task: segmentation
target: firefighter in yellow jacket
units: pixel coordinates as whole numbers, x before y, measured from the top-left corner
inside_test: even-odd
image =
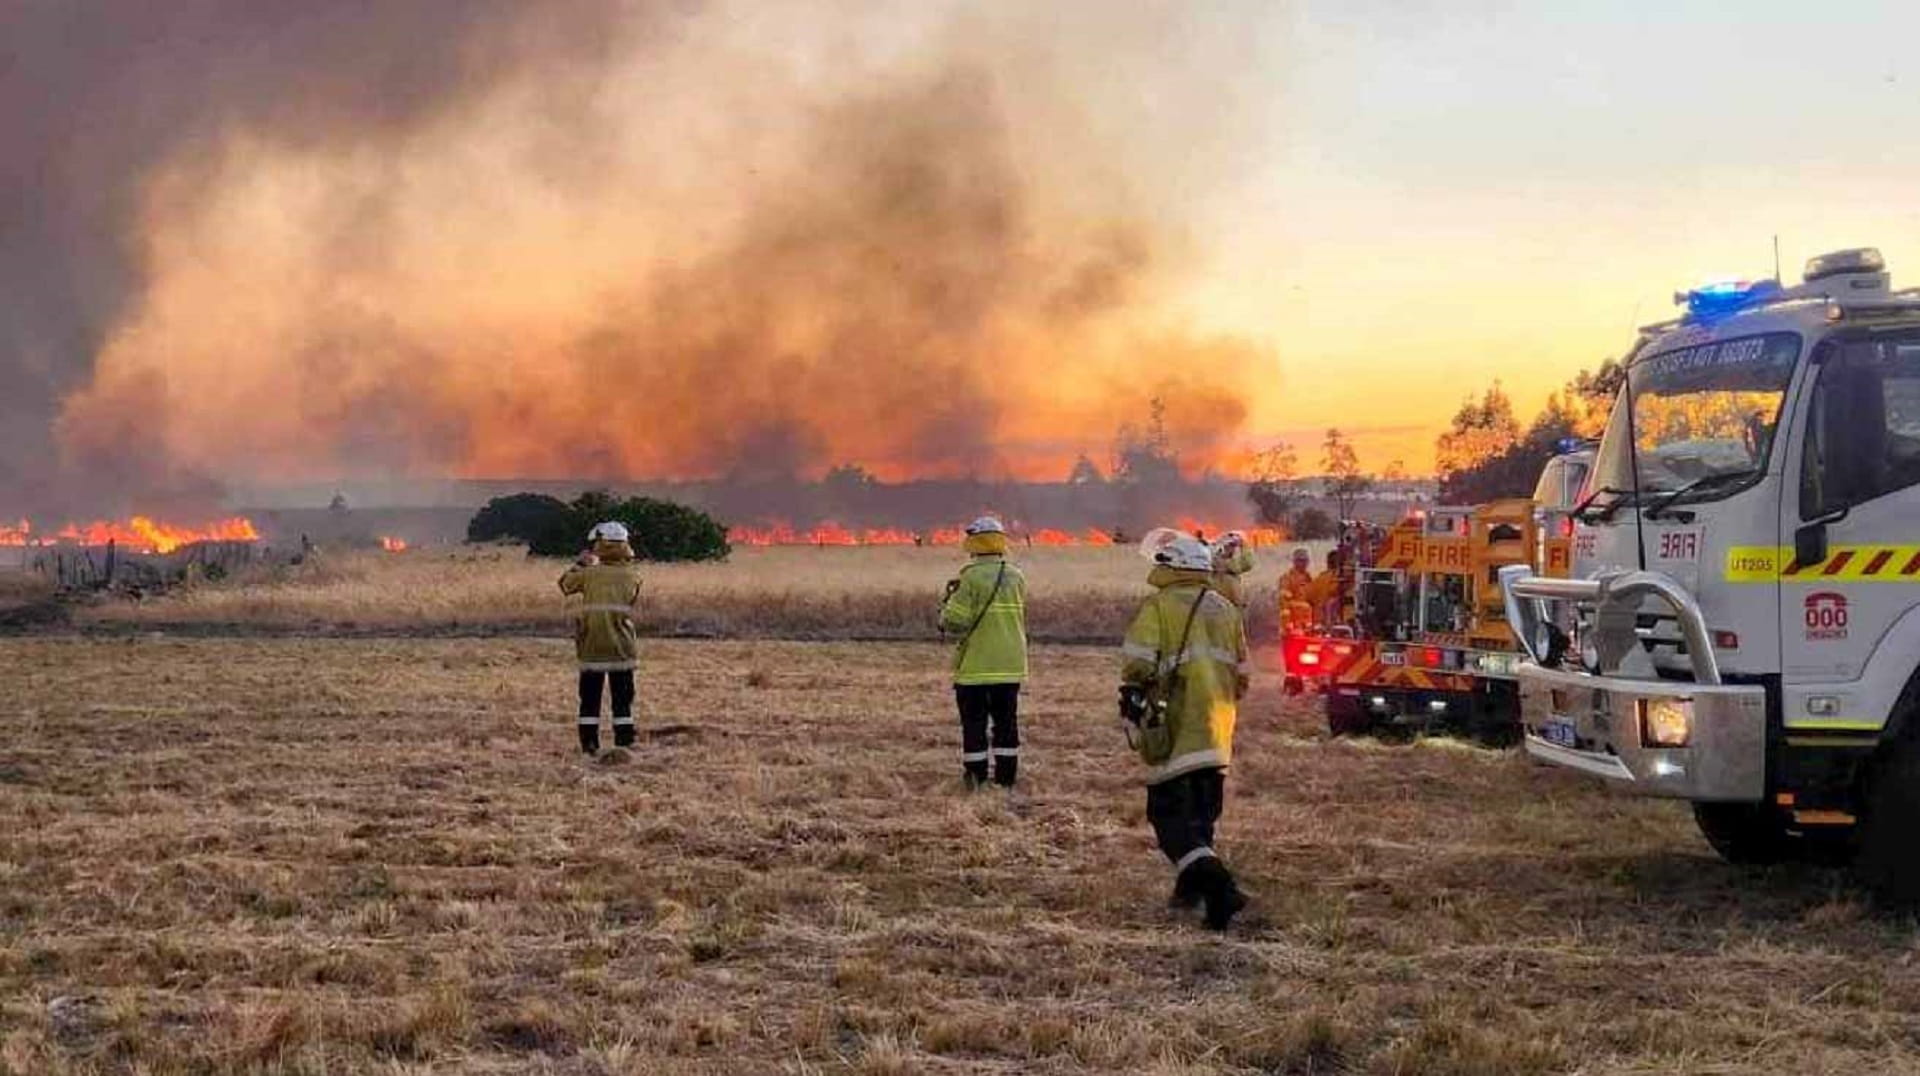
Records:
[[[1314,590],[1314,574],[1311,569],[1310,551],[1303,547],[1296,547],[1291,555],[1291,566],[1280,580],[1280,597],[1283,629],[1295,631],[1310,628],[1315,621]]]
[[[1243,532],[1235,530],[1227,532],[1212,544],[1214,561],[1215,587],[1234,604],[1244,610],[1246,601],[1244,577],[1253,571],[1255,563],[1251,549]]]
[[[636,738],[633,714],[637,636],[633,617],[641,586],[626,526],[617,522],[602,522],[589,533],[590,549],[558,582],[563,595],[580,599],[574,607],[576,652],[579,663],[579,702],[578,735],[580,748],[589,755],[598,753],[601,700],[604,688],[610,683],[615,747],[630,747]]]
[[[1247,901],[1214,847],[1214,829],[1223,808],[1225,772],[1230,763],[1238,703],[1249,684],[1249,654],[1240,610],[1213,587],[1214,553],[1199,539],[1183,537],[1160,548],[1149,581],[1155,591],[1141,606],[1128,629],[1123,649],[1121,714],[1147,770],[1147,813],[1159,846],[1177,871],[1172,903],[1183,909],[1205,904],[1205,921],[1212,929],[1225,929]]]
[[[991,759],[993,782],[1007,788],[1015,783],[1019,763],[1018,700],[1028,667],[1025,622],[1026,581],[1021,571],[1007,560],[1008,541],[1004,525],[996,517],[984,516],[967,526],[964,547],[971,559],[949,584],[940,613],[940,630],[959,639],[953,665],[954,691],[961,721],[963,775],[969,790],[986,783]]]

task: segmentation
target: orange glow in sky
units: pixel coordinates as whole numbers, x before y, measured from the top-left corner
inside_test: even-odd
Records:
[[[722,2],[661,34],[638,34],[585,91],[579,120],[562,124],[532,95],[545,73],[495,87],[393,145],[309,144],[265,130],[232,130],[149,176],[139,236],[144,286],[107,342],[92,385],[69,402],[61,429],[69,449],[147,435],[184,464],[256,477],[361,472],[410,474],[711,473],[787,452],[816,468],[849,459],[888,477],[1001,471],[1050,478],[1082,451],[1104,461],[1114,429],[1163,395],[1178,442],[1223,465],[1284,438],[1313,472],[1324,429],[1343,428],[1368,466],[1431,470],[1434,438],[1463,398],[1501,381],[1525,420],[1570,376],[1625,351],[1635,326],[1671,317],[1671,292],[1709,277],[1766,275],[1778,235],[1786,275],[1823,249],[1879,245],[1897,282],[1920,283],[1920,220],[1904,208],[1920,170],[1918,8],[1848,14],[1845,49],[1807,45],[1835,16],[1792,4],[1744,3],[1736,20],[1651,2],[1530,5],[1254,2],[1151,6],[1122,18],[1107,4],[932,3],[896,13],[822,1],[789,10]]]

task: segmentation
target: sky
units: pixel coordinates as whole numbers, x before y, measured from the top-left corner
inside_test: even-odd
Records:
[[[1145,423],[1157,398],[1182,457],[1228,471],[1282,439],[1311,473],[1326,428],[1348,432],[1367,467],[1430,471],[1434,440],[1462,400],[1500,381],[1525,420],[1571,376],[1626,351],[1636,326],[1670,318],[1676,288],[1771,271],[1775,236],[1789,280],[1813,253],[1872,244],[1920,284],[1919,5],[1857,3],[1838,13],[1795,4],[1387,2],[878,0],[432,0],[394,5],[342,0],[0,0],[0,201],[21,225],[0,260],[0,516],[218,496],[224,484],[350,478],[676,478],[808,474],[855,462],[889,479],[969,475],[1060,478],[1081,452],[1107,462],[1120,427]]]
[[[1276,351],[1281,392],[1263,396],[1249,426],[1309,445],[1329,423],[1355,432],[1366,463],[1401,458],[1416,471],[1432,467],[1432,439],[1465,395],[1499,379],[1525,419],[1574,372],[1625,351],[1635,326],[1671,317],[1673,291],[1710,278],[1771,276],[1774,235],[1790,282],[1806,258],[1825,250],[1872,244],[1887,254],[1895,280],[1920,284],[1920,142],[1903,135],[1920,127],[1920,5],[1862,3],[1839,9],[1798,4],[1312,2],[1249,6],[1242,14],[1278,25],[1279,61],[1260,75],[1259,148],[1205,214],[1210,263],[1190,298],[1195,316],[1267,335]]]

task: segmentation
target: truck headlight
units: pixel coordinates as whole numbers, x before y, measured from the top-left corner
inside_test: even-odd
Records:
[[[1677,748],[1687,746],[1691,738],[1692,709],[1691,700],[1667,698],[1637,699],[1637,706],[1643,747]]]

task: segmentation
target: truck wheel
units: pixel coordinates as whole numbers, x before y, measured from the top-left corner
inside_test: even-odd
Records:
[[[1710,845],[1726,862],[1742,865],[1762,865],[1780,862],[1790,856],[1789,838],[1783,820],[1775,810],[1763,804],[1695,802],[1693,806],[1697,826]]]
[[[1915,856],[1914,833],[1920,822],[1920,739],[1909,736],[1898,740],[1870,774],[1864,798],[1864,809],[1859,828],[1854,865],[1857,876],[1881,902],[1901,909],[1920,905],[1920,857]]]
[[[1325,700],[1329,731],[1334,736],[1360,736],[1368,733],[1372,725],[1372,718],[1361,706],[1358,699],[1329,693]]]

